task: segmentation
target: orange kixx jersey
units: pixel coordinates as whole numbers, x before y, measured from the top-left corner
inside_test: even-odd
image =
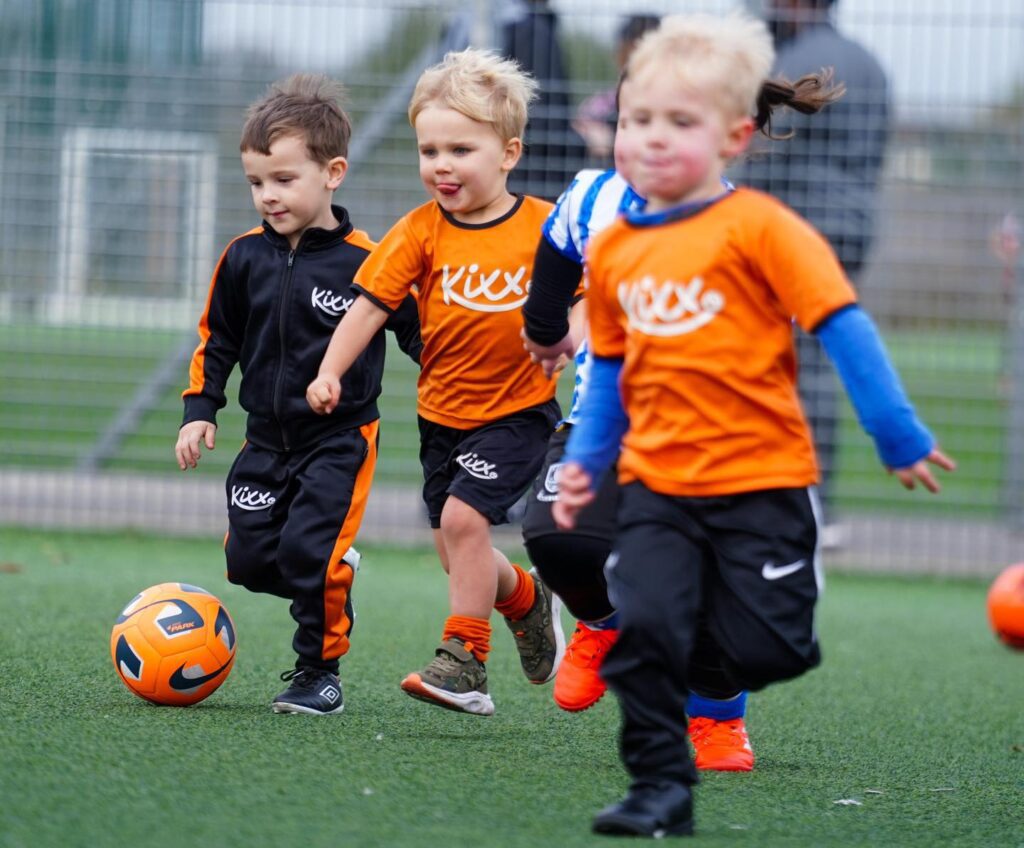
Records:
[[[714,496],[771,488],[804,487],[817,482],[817,466],[810,434],[797,397],[793,318],[808,331],[837,309],[857,299],[830,246],[809,224],[772,197],[742,188],[690,216],[650,223],[621,219],[591,240],[588,255],[591,344],[595,357],[624,358],[621,391],[630,422],[619,463],[620,483],[639,480],[655,492],[681,496]]]
[[[413,286],[417,288],[423,345],[418,391],[418,413],[428,420],[457,429],[470,429],[552,399],[556,381],[547,378],[523,349],[521,308],[526,299],[533,261],[543,222],[553,205],[532,197],[520,198],[510,213],[485,225],[462,225],[432,201],[407,214],[391,228],[355,275],[356,287],[380,305],[393,311]]]

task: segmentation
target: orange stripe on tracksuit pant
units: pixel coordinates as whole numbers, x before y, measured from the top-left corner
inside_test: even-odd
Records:
[[[269,593],[291,600],[289,609],[296,626],[293,645],[299,664],[337,671],[338,658],[348,650],[352,621],[350,596],[354,569],[342,559],[356,538],[365,510],[377,458],[378,421],[363,425],[343,430],[321,439],[317,444],[297,451],[274,451],[246,442],[233,465],[226,481],[229,529],[225,542],[228,579],[253,591]]]
[[[379,421],[374,421],[361,427],[360,431],[367,443],[367,455],[356,477],[349,508],[329,561],[326,574],[324,594],[324,615],[325,623],[322,652],[323,659],[335,658],[345,654],[349,648],[349,634],[352,626],[350,596],[355,569],[342,558],[355,540],[364,515],[376,464]]]

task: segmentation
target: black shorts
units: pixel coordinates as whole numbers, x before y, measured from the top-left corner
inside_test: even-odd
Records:
[[[423,497],[432,529],[440,527],[441,512],[449,495],[454,495],[486,517],[492,525],[507,523],[509,510],[535,479],[543,461],[548,438],[561,413],[556,399],[546,403],[520,411],[473,429],[463,430],[452,428],[419,417],[420,459],[424,477]]]
[[[524,540],[528,541],[556,533],[566,533],[599,539],[611,545],[616,533],[616,515],[620,491],[617,481],[617,468],[613,465],[604,475],[594,501],[578,514],[575,528],[571,531],[562,531],[554,523],[551,508],[558,495],[558,473],[562,465],[561,461],[572,428],[572,424],[565,424],[551,435],[541,471],[534,483],[533,489],[528,499],[522,527]]]

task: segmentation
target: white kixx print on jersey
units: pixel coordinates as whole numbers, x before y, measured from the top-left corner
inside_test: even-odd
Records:
[[[247,486],[232,486],[231,493],[231,504],[247,511],[258,511],[268,508],[276,502],[276,498],[269,492],[261,492],[251,489]]]
[[[486,312],[502,312],[519,308],[525,303],[530,281],[524,280],[527,270],[523,265],[513,274],[498,268],[486,275],[477,264],[473,263],[467,267],[463,265],[453,271],[447,264],[442,267],[442,291],[445,304],[449,305],[453,302],[472,310]],[[515,299],[508,300],[509,295],[513,295]]]
[[[724,297],[716,290],[703,291],[704,282],[701,277],[695,277],[688,283],[667,280],[659,284],[649,275],[634,282],[621,282],[618,287],[618,299],[632,327],[647,335],[664,337],[681,335],[692,332],[710,323],[725,305]]]
[[[314,287],[312,291],[312,304],[314,308],[318,308],[330,315],[336,317],[347,311],[351,306],[354,301],[354,297],[346,297],[343,295],[335,295],[333,290],[324,290]]]

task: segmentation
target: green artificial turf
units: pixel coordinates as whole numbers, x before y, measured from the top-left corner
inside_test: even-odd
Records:
[[[623,793],[627,780],[616,755],[617,708],[611,696],[580,716],[561,713],[550,700],[550,687],[530,687],[520,675],[511,641],[497,617],[489,673],[497,714],[489,719],[446,712],[403,696],[397,681],[430,657],[446,612],[446,581],[430,552],[367,548],[355,592],[358,614],[352,650],[342,663],[346,712],[331,718],[272,715],[267,704],[283,685],[275,676],[292,665],[287,603],[226,584],[218,542],[164,540],[139,536],[63,534],[0,530],[0,846],[329,846],[564,847],[619,844],[588,833],[591,814]],[[1020,846],[1024,842],[1024,656],[999,645],[986,626],[982,583],[832,575],[818,617],[825,658],[820,670],[751,696],[747,720],[759,762],[753,774],[710,774],[696,790],[697,843],[710,846]],[[119,610],[142,587],[178,579],[216,592],[234,616],[239,644],[236,665],[225,685],[202,704],[184,709],[151,706],[130,694],[117,678],[109,656],[109,631]]]

